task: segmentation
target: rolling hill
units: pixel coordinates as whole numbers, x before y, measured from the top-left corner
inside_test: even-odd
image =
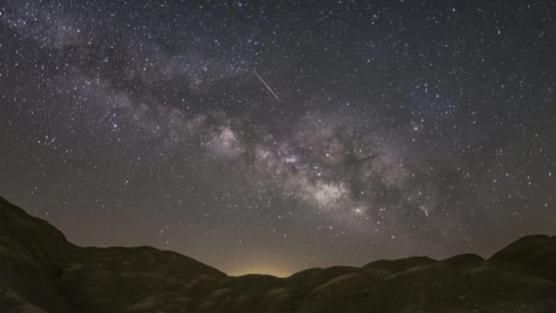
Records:
[[[61,232],[43,220],[31,216],[20,208],[0,197],[0,312],[59,313],[165,312],[280,313],[294,312],[305,313],[338,313],[361,312],[369,313],[498,312],[527,312],[556,313],[556,238],[538,234],[521,238],[487,259],[471,254],[458,255],[444,260],[436,260],[425,257],[375,261],[361,267],[342,266],[308,269],[284,278],[261,275],[230,277],[216,269],[177,253],[146,247],[83,248],[70,243]]]

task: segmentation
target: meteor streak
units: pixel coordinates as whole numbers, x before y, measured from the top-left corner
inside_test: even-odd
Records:
[[[265,80],[260,76],[256,70],[255,69],[254,73],[259,80],[266,88],[274,97],[277,101],[281,102],[281,100],[278,96]]]

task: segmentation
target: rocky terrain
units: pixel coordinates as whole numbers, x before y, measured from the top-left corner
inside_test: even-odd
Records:
[[[0,312],[57,313],[160,312],[285,313],[289,312],[312,313],[382,312],[386,313],[481,312],[533,312],[556,313],[556,238],[543,235],[529,236],[516,241],[486,260],[474,254],[459,255],[443,260],[435,260],[425,257],[375,261],[361,267],[338,267],[308,269],[286,278],[258,275],[230,277],[215,269],[183,255],[147,247],[125,248],[82,248],[68,242],[62,233],[45,221],[28,215],[25,211],[0,198]]]

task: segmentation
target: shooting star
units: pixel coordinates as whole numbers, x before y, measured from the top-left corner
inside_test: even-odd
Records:
[[[259,80],[266,88],[274,97],[278,102],[281,102],[281,100],[278,96],[265,80],[258,74],[256,70],[255,69],[254,73]]]

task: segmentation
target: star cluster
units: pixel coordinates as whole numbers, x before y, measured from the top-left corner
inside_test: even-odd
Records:
[[[260,270],[282,274],[308,267],[336,264],[362,264],[370,260],[419,254],[442,258],[465,250],[487,255],[507,242],[527,233],[555,233],[556,143],[556,9],[550,1],[493,2],[449,1],[440,4],[427,1],[297,1],[255,3],[248,1],[74,1],[6,0],[0,4],[0,120],[1,126],[0,193],[57,225],[75,242],[85,245],[149,245],[176,250],[234,274]]]

